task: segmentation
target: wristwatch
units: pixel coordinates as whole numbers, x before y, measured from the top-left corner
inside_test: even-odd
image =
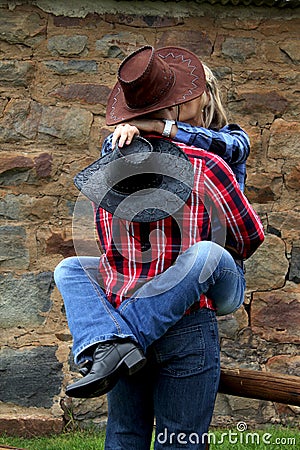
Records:
[[[173,124],[177,123],[176,122],[175,120],[162,119],[162,120],[165,124],[164,131],[163,129],[162,136],[165,137],[170,137],[171,132]]]

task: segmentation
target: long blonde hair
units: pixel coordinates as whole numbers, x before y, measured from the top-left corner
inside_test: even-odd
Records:
[[[203,109],[203,120],[205,128],[210,128],[218,130],[224,126],[228,123],[226,112],[221,100],[221,96],[217,80],[210,69],[206,65],[202,63],[205,72],[207,89],[208,87],[209,96],[208,103],[207,100],[207,94],[205,93],[203,94],[204,100],[206,104]]]

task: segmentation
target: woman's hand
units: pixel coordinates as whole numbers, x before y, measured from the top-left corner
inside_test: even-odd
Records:
[[[139,129],[135,126],[128,123],[124,123],[126,124],[121,124],[116,127],[113,134],[112,143],[112,148],[114,148],[116,144],[116,143],[119,139],[118,146],[123,148],[124,144],[129,145],[135,135],[140,135]]]
[[[162,120],[156,119],[136,119],[126,123],[117,125],[113,134],[112,143],[112,148],[114,148],[118,139],[119,139],[118,147],[123,147],[124,144],[129,145],[136,134],[137,136],[143,133],[153,133],[161,135],[164,128],[164,124]]]

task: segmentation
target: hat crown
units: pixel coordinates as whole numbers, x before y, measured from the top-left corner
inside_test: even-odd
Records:
[[[194,172],[193,167],[187,155],[176,145],[167,140],[151,137],[151,141],[136,136],[134,145],[142,147],[147,157],[143,153],[140,161],[140,155],[131,147],[118,153],[111,152],[103,156],[77,174],[74,178],[74,182],[77,188],[97,206],[99,206],[119,218],[134,222],[152,222],[166,218],[179,210],[188,199],[192,191],[194,183]],[[116,177],[116,183],[112,184],[110,180],[111,176],[111,167]],[[150,174],[150,188],[146,184],[145,180]],[[132,164],[132,158],[137,156],[139,161]],[[117,185],[124,180],[125,185]],[[122,168],[126,169],[125,177]],[[130,177],[125,184],[129,172]],[[126,153],[126,158],[120,155]]]
[[[158,169],[152,157],[153,153],[153,147],[149,141],[137,135],[130,144],[122,148],[118,147],[117,143],[112,156],[112,161],[109,167],[109,180],[113,190],[122,194],[127,195],[146,189],[155,188],[159,188],[162,182],[163,176],[158,173]]]
[[[156,53],[153,47],[149,46],[144,46],[127,57],[122,63],[118,72],[118,79],[123,91],[128,109],[136,109],[148,107],[156,104],[161,101],[175,83],[175,74],[171,67]]]

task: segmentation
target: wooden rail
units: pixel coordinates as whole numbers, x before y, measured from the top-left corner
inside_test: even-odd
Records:
[[[266,372],[243,369],[233,369],[221,368],[221,374],[219,388],[220,393],[249,398],[265,400],[286,404],[297,406],[300,406],[300,377],[271,372]]]

